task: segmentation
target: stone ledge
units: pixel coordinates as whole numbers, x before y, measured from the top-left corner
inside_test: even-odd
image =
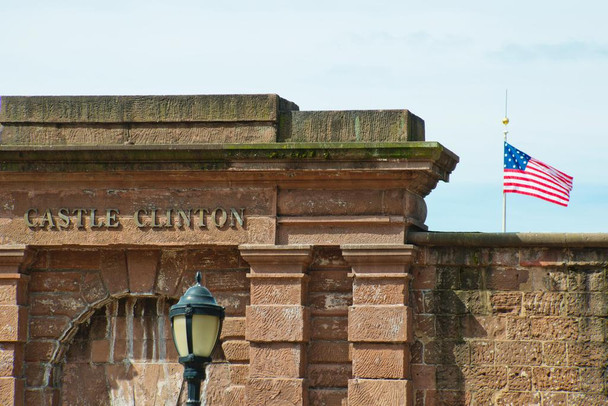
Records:
[[[423,246],[445,246],[486,247],[490,248],[505,247],[555,247],[562,248],[579,247],[583,248],[600,247],[608,247],[608,233],[494,233],[472,232],[409,232],[407,235],[407,243]]]
[[[0,123],[6,124],[21,123],[147,123],[172,122],[224,122],[247,121],[277,121],[280,110],[298,110],[297,105],[274,94],[260,94],[258,95],[198,95],[174,96],[2,96],[0,108]]]

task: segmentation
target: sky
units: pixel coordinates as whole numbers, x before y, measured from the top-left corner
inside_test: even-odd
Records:
[[[507,232],[608,232],[608,180],[601,170],[608,148],[608,126],[604,120],[608,90],[608,2],[554,0],[494,2],[482,1],[319,1],[291,2],[283,1],[129,0],[100,2],[0,0],[0,95],[102,95],[275,93],[298,104],[301,110],[407,109],[425,120],[427,141],[438,141],[461,158],[448,183],[440,182],[426,199],[428,210],[426,225],[433,231],[501,231],[502,209],[503,124],[506,88],[508,92],[509,142],[528,154],[574,176],[574,188],[567,208],[526,196],[510,194],[507,198]]]

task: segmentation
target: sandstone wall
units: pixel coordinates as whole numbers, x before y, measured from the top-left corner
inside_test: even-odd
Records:
[[[412,371],[417,405],[608,405],[607,389],[608,343],[608,286],[606,276],[608,248],[515,247],[501,248],[449,247],[422,247],[418,263],[413,269],[412,293],[415,310],[415,342],[412,349]]]

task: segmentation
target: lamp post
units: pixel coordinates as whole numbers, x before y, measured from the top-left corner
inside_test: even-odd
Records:
[[[177,304],[171,307],[169,314],[173,338],[179,357],[179,362],[184,365],[184,378],[188,384],[188,399],[185,405],[200,405],[200,390],[201,380],[205,380],[205,365],[211,361],[211,354],[219,338],[225,313],[224,307],[220,306],[207,288],[201,285],[201,272],[196,273],[196,285],[190,287],[180,299]]]

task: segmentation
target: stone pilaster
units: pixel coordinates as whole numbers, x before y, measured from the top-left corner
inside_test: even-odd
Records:
[[[413,406],[410,376],[410,346],[413,340],[412,321],[412,309],[407,305],[408,299],[409,266],[414,252],[414,247],[410,245],[342,245],[343,258],[352,266],[353,288],[353,305],[349,307],[348,320],[348,338],[351,345],[352,371],[353,376],[348,385],[348,406],[359,406],[375,404]]]
[[[24,357],[24,348],[27,337],[27,286],[29,277],[19,272],[25,257],[25,246],[0,246],[0,405],[24,405],[24,381],[23,377]]]
[[[247,405],[308,405],[307,383],[305,379],[306,367],[306,344],[309,339],[309,312],[306,305],[308,283],[307,266],[311,260],[311,247],[303,245],[277,246],[273,245],[246,245],[240,247],[241,255],[250,265],[250,305],[246,310],[246,339],[250,344],[250,373],[245,392]]]

